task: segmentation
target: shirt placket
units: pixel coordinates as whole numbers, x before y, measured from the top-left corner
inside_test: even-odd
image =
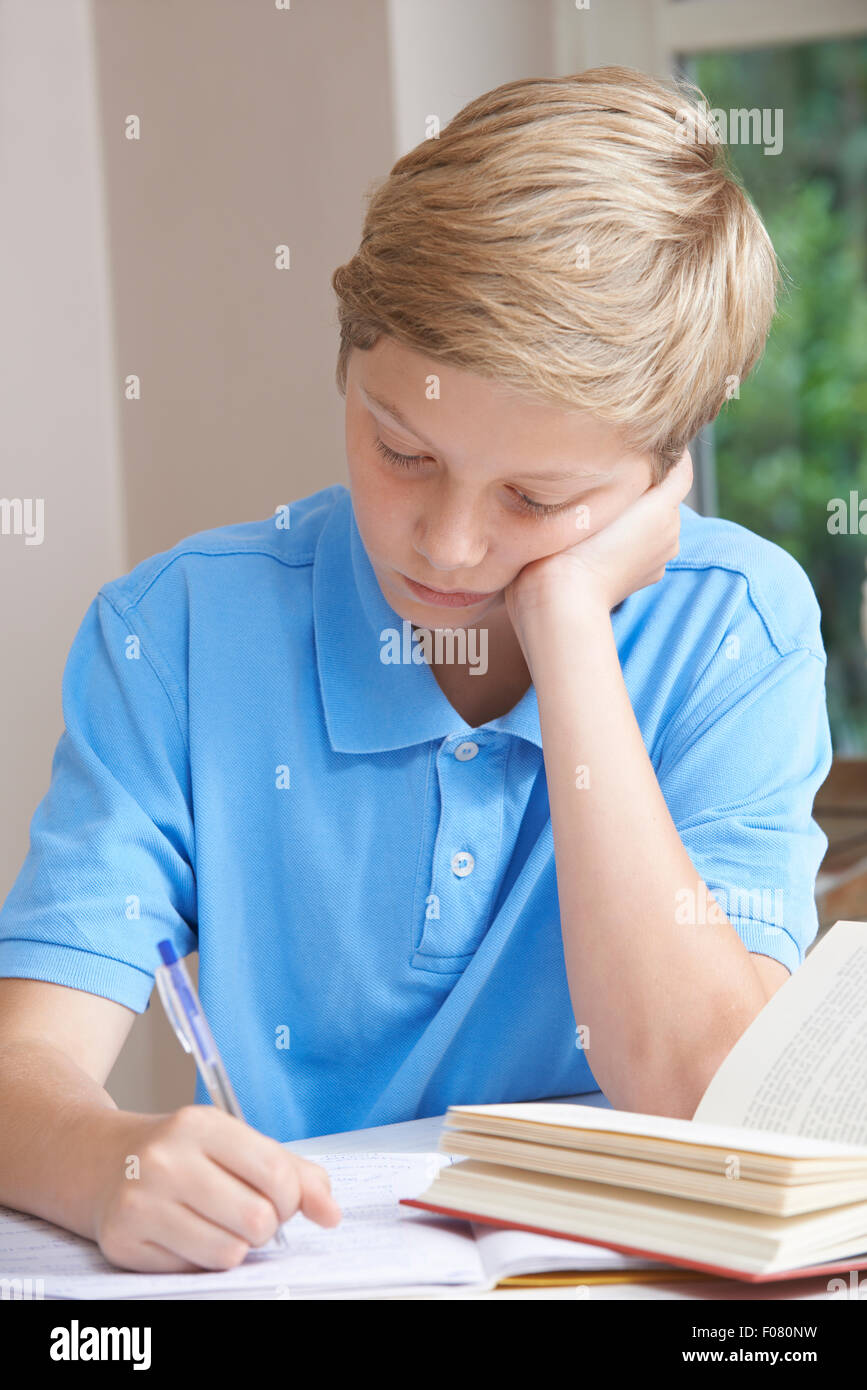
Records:
[[[436,755],[438,818],[430,862],[421,871],[429,876],[422,904],[423,928],[411,964],[418,968],[444,972],[463,970],[487,931],[501,868],[507,740],[501,735],[474,731],[468,735],[454,735],[442,740]]]

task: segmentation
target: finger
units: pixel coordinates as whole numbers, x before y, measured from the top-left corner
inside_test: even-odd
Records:
[[[203,1153],[192,1160],[187,1187],[183,1194],[183,1204],[205,1221],[253,1247],[260,1246],[272,1238],[279,1225],[298,1208],[300,1185],[296,1180],[294,1190],[283,1189],[286,1206],[279,1211],[271,1196],[247,1183]]]
[[[232,1177],[238,1179],[271,1201],[281,1222],[289,1219],[299,1207],[300,1185],[297,1158],[276,1141],[234,1117],[215,1110],[211,1118],[213,1122],[200,1140],[201,1150]]]
[[[306,1173],[312,1178],[320,1182],[324,1185],[327,1192],[333,1196],[331,1178],[326,1168],[315,1162],[300,1155],[295,1155],[296,1161],[302,1165]]]
[[[650,485],[627,510],[635,509],[635,513],[641,520],[642,524],[646,524],[645,512],[650,511],[668,513],[672,508],[676,510],[681,502],[691,489],[693,482],[693,468],[690,452],[686,448],[678,459],[669,469],[659,483]]]
[[[145,1272],[194,1272],[205,1268],[214,1270],[233,1267],[242,1262],[250,1244],[220,1224],[209,1221],[182,1202],[164,1198],[156,1199],[138,1193],[137,1199],[126,1210],[123,1230],[117,1237],[113,1235],[99,1244],[106,1259],[117,1267]]]
[[[121,1239],[111,1239],[104,1244],[100,1242],[102,1256],[113,1266],[122,1270],[144,1273],[183,1272],[188,1273],[201,1273],[202,1265],[151,1239],[141,1239],[135,1233],[133,1228],[127,1227]],[[147,1224],[147,1233],[152,1236],[157,1228],[151,1217]]]
[[[133,1269],[137,1272],[154,1273],[201,1273],[202,1266],[179,1256],[169,1249],[155,1242],[143,1241],[136,1249],[133,1264],[119,1266],[125,1269]]]
[[[148,1266],[156,1271],[161,1268],[184,1269],[176,1263],[170,1265],[169,1260],[188,1262],[193,1271],[205,1269],[214,1271],[234,1267],[243,1262],[250,1244],[230,1230],[205,1218],[198,1212],[182,1203],[173,1202],[162,1205],[148,1229],[148,1239],[141,1241],[141,1249],[152,1263]]]
[[[330,1178],[321,1166],[288,1151],[276,1141],[240,1121],[218,1112],[223,1120],[232,1119],[232,1125],[216,1125],[203,1146],[207,1154],[214,1162],[270,1200],[275,1210],[278,1225],[288,1221],[299,1208],[307,1215],[309,1206],[312,1219],[323,1225],[336,1225],[341,1217],[340,1209],[330,1196]],[[243,1125],[244,1143],[239,1145],[232,1131],[235,1125]]]
[[[300,1207],[305,1217],[327,1227],[338,1225],[342,1218],[342,1212],[331,1193],[330,1179],[327,1173],[316,1165],[310,1164],[312,1171],[303,1175]]]

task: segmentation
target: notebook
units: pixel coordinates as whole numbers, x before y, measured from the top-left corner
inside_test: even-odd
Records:
[[[502,1279],[546,1272],[563,1280],[565,1271],[578,1271],[570,1282],[587,1283],[604,1271],[607,1278],[639,1270],[642,1279],[671,1277],[670,1266],[556,1238],[489,1227],[403,1208],[398,1199],[424,1190],[439,1167],[451,1165],[450,1157],[437,1153],[350,1153],[304,1154],[327,1169],[343,1218],[339,1226],[325,1229],[298,1212],[283,1226],[290,1243],[285,1252],[273,1242],[249,1253],[243,1264],[231,1270],[195,1273],[141,1273],[120,1270],[105,1260],[96,1244],[34,1216],[0,1207],[0,1291],[3,1297],[74,1299],[150,1298],[178,1294],[257,1289],[265,1299],[341,1296],[425,1296],[470,1294],[490,1290]]]
[[[838,921],[766,1005],[718,1069],[691,1120],[546,1102],[449,1107],[439,1149],[464,1161],[440,1169],[425,1192],[402,1202],[415,1208],[578,1241],[751,1283],[867,1268],[867,923]]]

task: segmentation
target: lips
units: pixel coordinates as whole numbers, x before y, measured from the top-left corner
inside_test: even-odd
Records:
[[[459,607],[472,606],[492,596],[490,592],[466,591],[441,591],[422,584],[404,575],[403,578],[413,595],[428,603],[438,606]]]

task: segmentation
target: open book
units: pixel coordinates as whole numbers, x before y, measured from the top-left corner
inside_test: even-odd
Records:
[[[717,1070],[692,1120],[545,1102],[449,1107],[439,1149],[466,1160],[441,1168],[424,1194],[402,1200],[408,1205],[499,1226],[556,1235],[752,1282],[867,1267],[867,923],[838,921],[764,1007]]]

